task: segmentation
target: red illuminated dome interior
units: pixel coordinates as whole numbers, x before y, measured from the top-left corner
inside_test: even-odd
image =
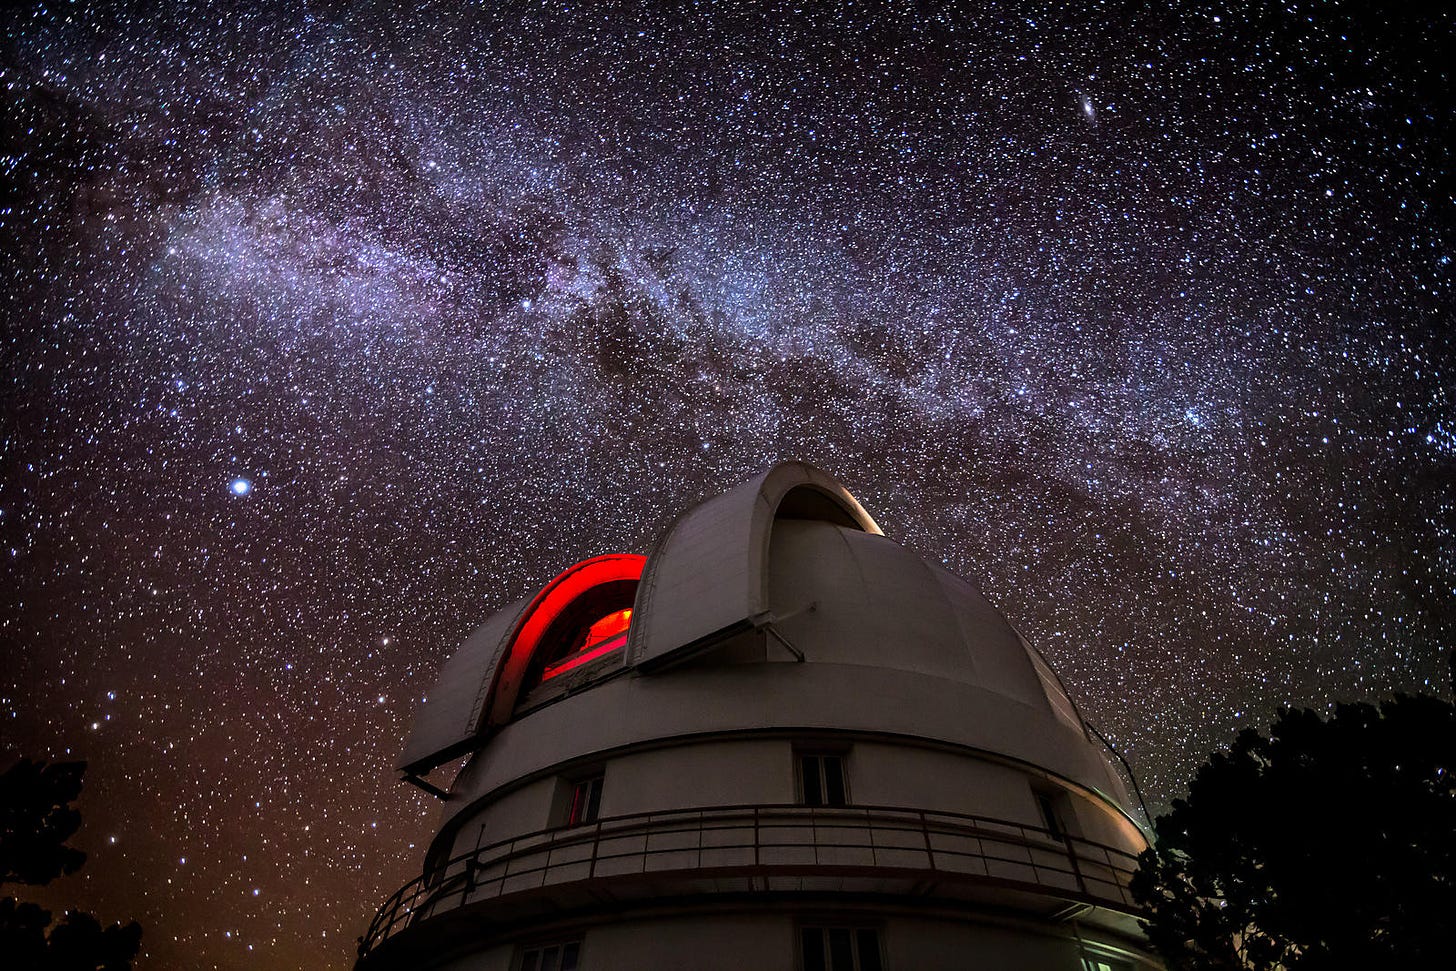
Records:
[[[647,559],[639,555],[613,554],[590,559],[569,568],[545,587],[528,610],[511,650],[514,656],[530,658],[523,684],[524,691],[622,648],[626,643],[636,591]]]

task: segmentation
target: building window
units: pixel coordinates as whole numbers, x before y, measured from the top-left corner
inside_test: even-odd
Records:
[[[532,947],[522,951],[518,967],[519,971],[574,971],[578,970],[581,945],[580,940]]]
[[[800,792],[800,801],[802,805],[814,807],[829,807],[844,806],[848,804],[843,754],[812,754],[800,753],[798,757]]]
[[[1042,792],[1036,792],[1035,795],[1043,823],[1053,839],[1061,840],[1065,839],[1066,834],[1063,826],[1052,795]]]
[[[574,782],[568,807],[566,822],[566,826],[577,826],[594,822],[598,819],[604,775],[599,774]]]
[[[1080,833],[1070,795],[1065,790],[1040,789],[1034,785],[1032,791],[1041,824],[1051,839],[1061,841],[1071,837],[1076,837]]]
[[[1100,956],[1093,956],[1083,955],[1082,962],[1084,971],[1132,971],[1132,965],[1122,961]]]
[[[806,926],[801,929],[801,962],[803,971],[884,971],[879,931],[874,928],[858,927],[830,927]]]

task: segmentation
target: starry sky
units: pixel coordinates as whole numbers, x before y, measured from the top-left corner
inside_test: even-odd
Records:
[[[785,457],[818,463],[844,480],[891,536],[979,584],[1057,667],[1087,716],[1127,753],[1155,807],[1177,794],[1205,753],[1284,704],[1316,706],[1443,686],[1456,586],[1456,404],[1453,400],[1453,16],[1316,3],[1054,4],[739,5],[431,4],[413,12],[316,2],[99,6],[60,1],[6,7],[0,61],[0,350],[0,757],[88,758],[82,873],[54,885],[46,899],[145,925],[143,968],[345,968],[375,906],[416,873],[437,809],[392,773],[417,701],[463,636],[493,611],[588,554],[643,550],[674,514]]]

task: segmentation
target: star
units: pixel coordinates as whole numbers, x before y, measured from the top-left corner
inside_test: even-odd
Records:
[[[601,552],[646,551],[679,513],[784,459],[805,459],[842,479],[893,539],[981,587],[1065,680],[1080,710],[1130,755],[1154,809],[1178,796],[1201,756],[1278,710],[1440,687],[1456,574],[1451,253],[1456,253],[1447,65],[1453,14],[1415,5],[1263,5],[1223,21],[1173,4],[1080,20],[1039,1],[1014,18],[987,4],[755,17],[712,3],[681,15],[597,5],[310,5],[261,0],[219,15],[202,5],[10,4],[3,9],[4,265],[7,435],[0,458],[0,562],[9,568],[0,700],[7,747],[89,760],[83,829],[99,844],[145,819],[156,837],[94,853],[70,905],[144,924],[148,967],[348,967],[359,916],[420,872],[438,809],[391,774],[417,700],[433,693],[439,667],[480,622],[571,564]]]

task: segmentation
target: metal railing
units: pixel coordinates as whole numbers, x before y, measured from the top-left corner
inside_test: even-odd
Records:
[[[454,858],[398,889],[379,910],[359,945],[361,956],[410,925],[465,905],[546,887],[633,874],[699,871],[699,875],[752,875],[846,873],[874,876],[913,871],[949,880],[998,881],[1085,900],[1125,912],[1137,912],[1127,885],[1137,866],[1136,856],[1115,847],[1006,820],[963,814],[879,806],[811,807],[792,805],[742,805],[688,810],[649,812],[606,818],[581,826],[545,830],[490,844]]]

